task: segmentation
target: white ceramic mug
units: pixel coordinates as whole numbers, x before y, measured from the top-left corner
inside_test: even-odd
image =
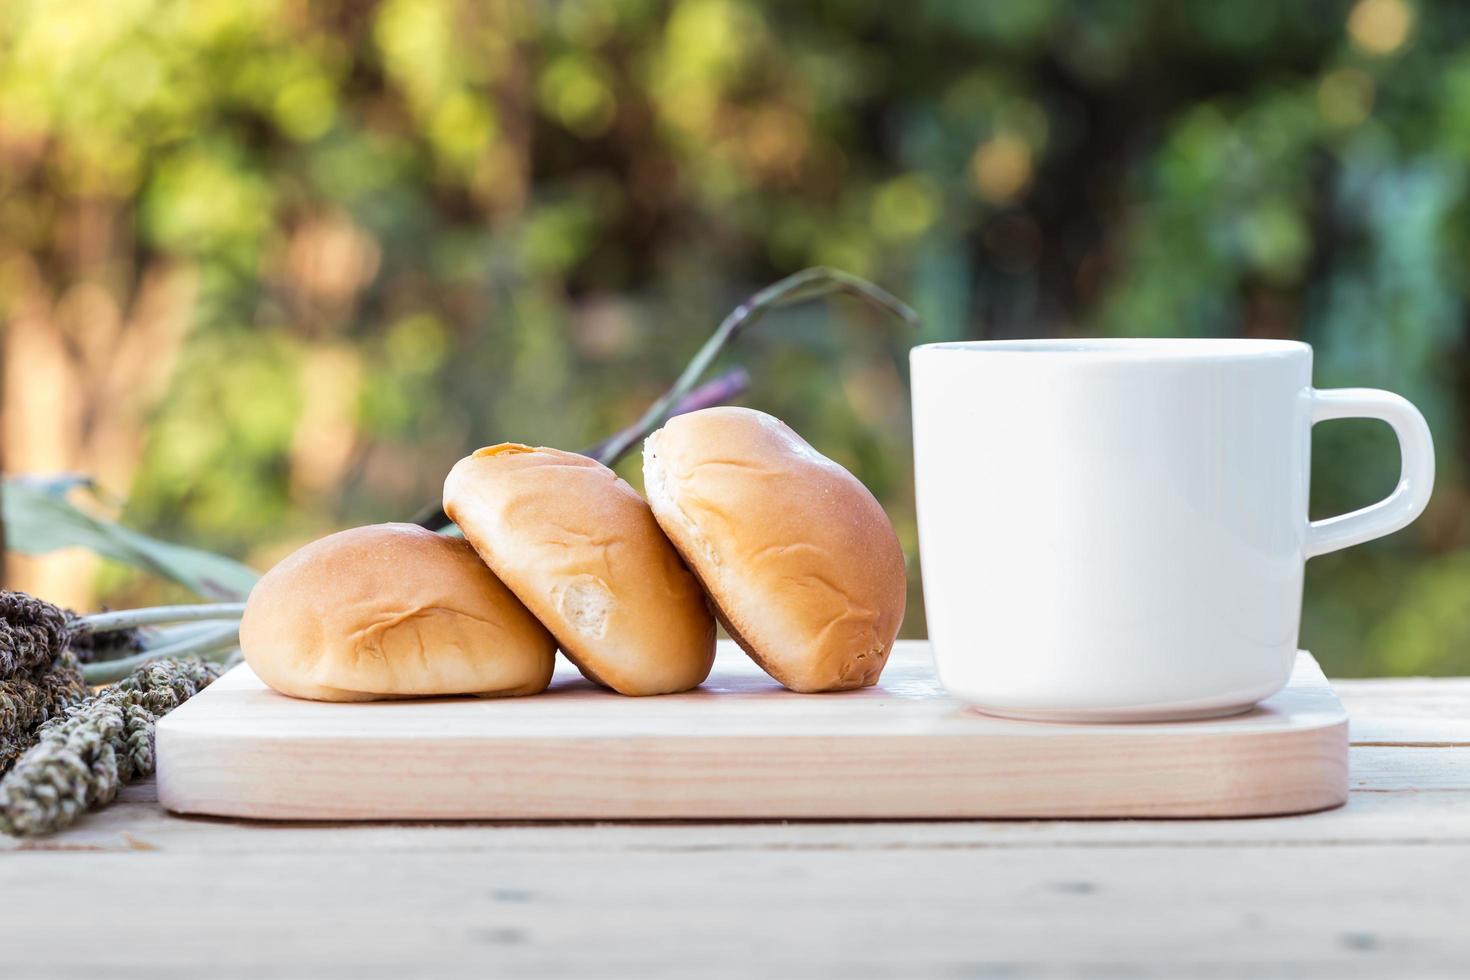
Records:
[[[929,632],[941,680],[951,693],[992,714],[1049,720],[1126,721],[1205,717],[1242,711],[1285,685],[1295,660],[1305,559],[1394,532],[1418,517],[1429,499],[1435,470],[1431,435],[1421,414],[1400,396],[1372,389],[1316,390],[1311,385],[1312,349],[1304,343],[1268,340],[1110,339],[930,344],[911,351],[916,486],[923,585]],[[1307,517],[1311,431],[1315,422],[1351,416],[1388,421],[1398,436],[1403,466],[1398,486],[1384,501],[1343,516],[1310,523]]]

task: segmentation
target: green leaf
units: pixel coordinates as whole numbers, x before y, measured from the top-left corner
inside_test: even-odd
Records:
[[[23,554],[39,555],[73,547],[84,547],[102,556],[153,573],[188,588],[203,597],[221,600],[238,600],[246,598],[259,573],[227,557],[157,539],[94,516],[76,506],[70,498],[75,490],[97,491],[91,479],[74,473],[10,478],[4,481],[3,508],[7,547]]]

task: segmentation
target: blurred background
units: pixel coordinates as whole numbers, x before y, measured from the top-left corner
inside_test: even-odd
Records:
[[[809,304],[766,319],[721,362],[751,370],[745,403],[775,413],[861,477],[888,506],[909,554],[913,587],[905,635],[922,637],[908,434],[906,348],[923,340],[1066,335],[1296,336],[1317,347],[1317,384],[1389,387],[1422,407],[1437,437],[1440,482],[1428,513],[1406,532],[1309,563],[1303,638],[1332,674],[1470,673],[1470,530],[1466,514],[1467,305],[1470,301],[1470,5],[1389,0],[1113,0],[811,0],[565,0],[561,2],[220,0],[9,0],[0,6],[0,318],[3,322],[3,454],[7,474],[86,472],[101,484],[99,512],[161,537],[226,553],[263,568],[302,542],[343,525],[409,518],[436,499],[447,468],[471,448],[507,439],[581,449],[629,423],[662,391],[721,318],[746,294],[796,269],[822,262],[875,280],[913,304],[926,320],[919,335],[849,300]],[[1387,494],[1399,466],[1391,433],[1377,422],[1334,422],[1316,428],[1313,516],[1343,512]],[[6,559],[6,583],[82,609],[177,598],[153,577],[72,550]],[[638,485],[636,457],[619,470]]]

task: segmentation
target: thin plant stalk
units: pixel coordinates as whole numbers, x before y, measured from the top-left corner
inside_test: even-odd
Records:
[[[728,315],[690,361],[671,387],[633,424],[583,453],[610,467],[671,417],[731,400],[748,386],[749,375],[738,369],[699,387],[695,386],[739,334],[758,321],[770,310],[837,293],[846,293],[917,328],[920,321],[917,312],[881,287],[848,273],[824,267],[812,267],[796,273],[757,292]],[[451,535],[459,533],[437,504],[416,515],[413,523]]]
[[[670,417],[729,402],[749,388],[750,376],[743,368],[735,368],[696,388],[685,395],[675,407]],[[439,503],[426,508],[412,519],[412,523],[452,536],[460,536],[460,530],[450,522]],[[582,454],[598,460],[604,448],[614,439],[619,438],[630,430],[626,429],[582,451]]]
[[[750,376],[744,368],[735,368],[692,390],[678,402],[669,417],[685,414],[728,403],[746,391],[750,383]],[[603,456],[608,446],[633,434],[635,438],[638,427],[635,423],[583,451],[585,455],[605,463]]]
[[[150,649],[129,657],[85,665],[82,670],[84,680],[93,685],[114,683],[127,676],[139,667],[156,660],[192,656],[208,659],[220,659],[218,655],[227,653],[239,645],[239,624],[229,624]]]
[[[651,406],[637,422],[608,441],[595,458],[610,467],[675,413],[673,408],[689,393],[717,359],[741,332],[760,320],[770,310],[835,293],[846,293],[889,313],[914,327],[919,325],[919,315],[903,302],[879,287],[851,274],[823,267],[814,267],[800,271],[756,293],[732,311],[695,355],[668,391]]]
[[[219,603],[215,604],[197,604],[151,607],[94,614],[80,617],[75,621],[75,625],[86,632],[99,633],[178,622],[194,622],[208,620],[237,620],[243,615],[244,603]]]

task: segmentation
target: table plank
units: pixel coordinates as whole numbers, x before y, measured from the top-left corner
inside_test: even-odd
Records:
[[[0,942],[13,975],[195,976],[204,964],[254,976],[788,976],[1034,976],[1047,971],[1097,976],[1268,976],[1325,977],[1443,975],[1470,963],[1470,903],[1463,885],[1470,863],[1470,846],[1353,845],[1328,848],[1118,848],[814,850],[507,850],[456,852],[431,861],[424,854],[389,851],[364,861],[332,853],[262,853],[202,864],[198,855],[166,853],[94,854],[70,861],[39,854],[13,855],[2,870],[9,893],[27,896],[0,920]],[[79,942],[77,897],[92,909]]]
[[[172,817],[157,808],[150,783],[128,788],[123,801],[53,838],[28,843],[0,837],[0,894],[20,897],[0,920],[6,976],[192,977],[204,972],[256,977],[377,977],[415,975],[781,976],[1392,977],[1470,976],[1470,741],[1470,681],[1342,681],[1336,686],[1353,719],[1352,797],[1342,810],[1300,817],[1204,821],[1090,821],[336,825],[253,823]]]
[[[1336,847],[1348,844],[1470,844],[1470,791],[1424,793],[1357,793],[1344,808],[1316,815],[1215,821],[977,821],[670,823],[529,823],[333,824],[258,822],[175,817],[150,804],[118,803],[63,834],[30,842],[0,838],[0,849],[40,854],[97,851],[197,854],[211,859],[258,854],[325,853],[366,856],[395,852],[430,854],[543,851],[571,856],[582,852],[823,851],[845,851],[1090,848]]]
[[[1470,746],[1470,678],[1404,678],[1399,679],[1349,680],[1332,681],[1333,686],[1350,717],[1350,738],[1353,744]]]
[[[1470,747],[1390,747],[1370,745],[1352,748],[1350,754],[1350,787],[1353,792],[1400,792],[1416,794],[1430,792],[1462,791],[1470,787]]]

